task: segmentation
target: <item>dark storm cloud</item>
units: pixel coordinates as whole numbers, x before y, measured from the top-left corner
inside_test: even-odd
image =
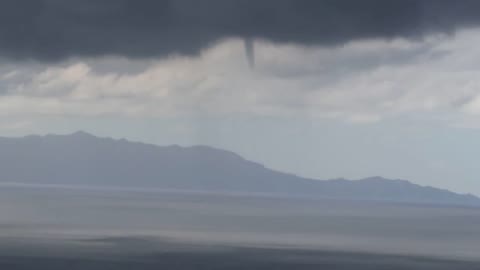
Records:
[[[384,38],[402,37],[419,38],[432,31],[451,32],[460,27],[480,23],[480,1],[468,0],[453,1],[431,0],[365,0],[361,1],[353,0],[266,0],[260,1],[238,0],[64,0],[1,0],[0,5],[0,56],[15,59],[25,59],[56,60],[72,56],[120,55],[130,57],[161,57],[174,53],[190,55],[198,53],[202,49],[223,38],[236,37],[253,39],[260,38],[275,42],[303,44],[334,45],[354,39],[379,37]]]

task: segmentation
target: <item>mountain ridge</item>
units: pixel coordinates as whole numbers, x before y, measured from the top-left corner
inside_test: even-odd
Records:
[[[246,159],[234,152],[204,145],[186,146],[173,145],[165,146],[97,136],[81,131],[65,135],[48,134],[43,136],[31,135],[16,138],[0,137],[0,182],[43,184],[55,184],[153,188],[225,192],[267,193],[297,196],[405,202],[474,205],[480,206],[480,198],[470,194],[459,194],[443,189],[415,184],[406,180],[385,178],[377,176],[354,180],[341,179],[319,180],[271,170],[263,165]]]

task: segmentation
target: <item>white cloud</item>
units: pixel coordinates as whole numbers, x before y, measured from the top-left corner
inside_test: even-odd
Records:
[[[12,131],[25,130],[31,128],[32,124],[32,122],[30,121],[23,120],[19,121],[7,121],[9,122],[4,121],[0,121],[0,131],[4,132],[5,131]]]
[[[205,51],[198,58],[172,57],[168,59],[153,61],[141,70],[126,72],[129,65],[135,66],[135,61],[120,61],[122,73],[116,65],[105,71],[105,59],[78,59],[55,65],[47,66],[35,72],[21,64],[3,76],[1,84],[7,94],[0,97],[0,115],[26,115],[30,114],[95,116],[99,115],[162,116],[205,113],[219,115],[240,113],[244,114],[281,115],[303,114],[314,117],[334,118],[356,123],[366,123],[378,121],[384,118],[409,113],[421,113],[480,114],[480,81],[477,70],[480,66],[480,50],[475,46],[480,40],[480,29],[464,30],[455,36],[433,36],[421,41],[398,39],[389,41],[377,40],[354,41],[336,48],[302,47],[290,45],[278,45],[260,41],[256,42],[256,66],[254,70],[248,69],[242,40],[227,40]],[[102,66],[102,72],[98,72],[98,66]]]
[[[12,78],[16,76],[17,75],[17,71],[15,70],[8,72],[0,76],[0,80],[7,80]]]

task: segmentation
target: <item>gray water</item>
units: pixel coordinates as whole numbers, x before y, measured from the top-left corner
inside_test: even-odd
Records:
[[[142,239],[142,241],[130,242],[129,247],[150,248],[151,243],[144,240],[151,239],[180,243],[191,243],[215,245],[234,245],[238,247],[257,247],[339,251],[431,256],[442,258],[459,258],[473,260],[480,258],[480,208],[398,204],[390,203],[289,198],[247,195],[191,193],[153,190],[90,189],[86,188],[15,186],[1,185],[0,190],[0,240],[5,248],[0,251],[4,253],[16,246],[30,246],[47,241],[54,243],[95,243],[103,239]]]

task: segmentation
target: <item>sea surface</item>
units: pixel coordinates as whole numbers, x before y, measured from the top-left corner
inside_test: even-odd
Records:
[[[316,269],[320,266],[329,266],[333,269],[480,269],[480,208],[357,201],[345,201],[326,199],[307,199],[245,194],[225,194],[164,190],[120,189],[2,184],[0,188],[0,269],[154,269],[159,266],[165,269]]]

